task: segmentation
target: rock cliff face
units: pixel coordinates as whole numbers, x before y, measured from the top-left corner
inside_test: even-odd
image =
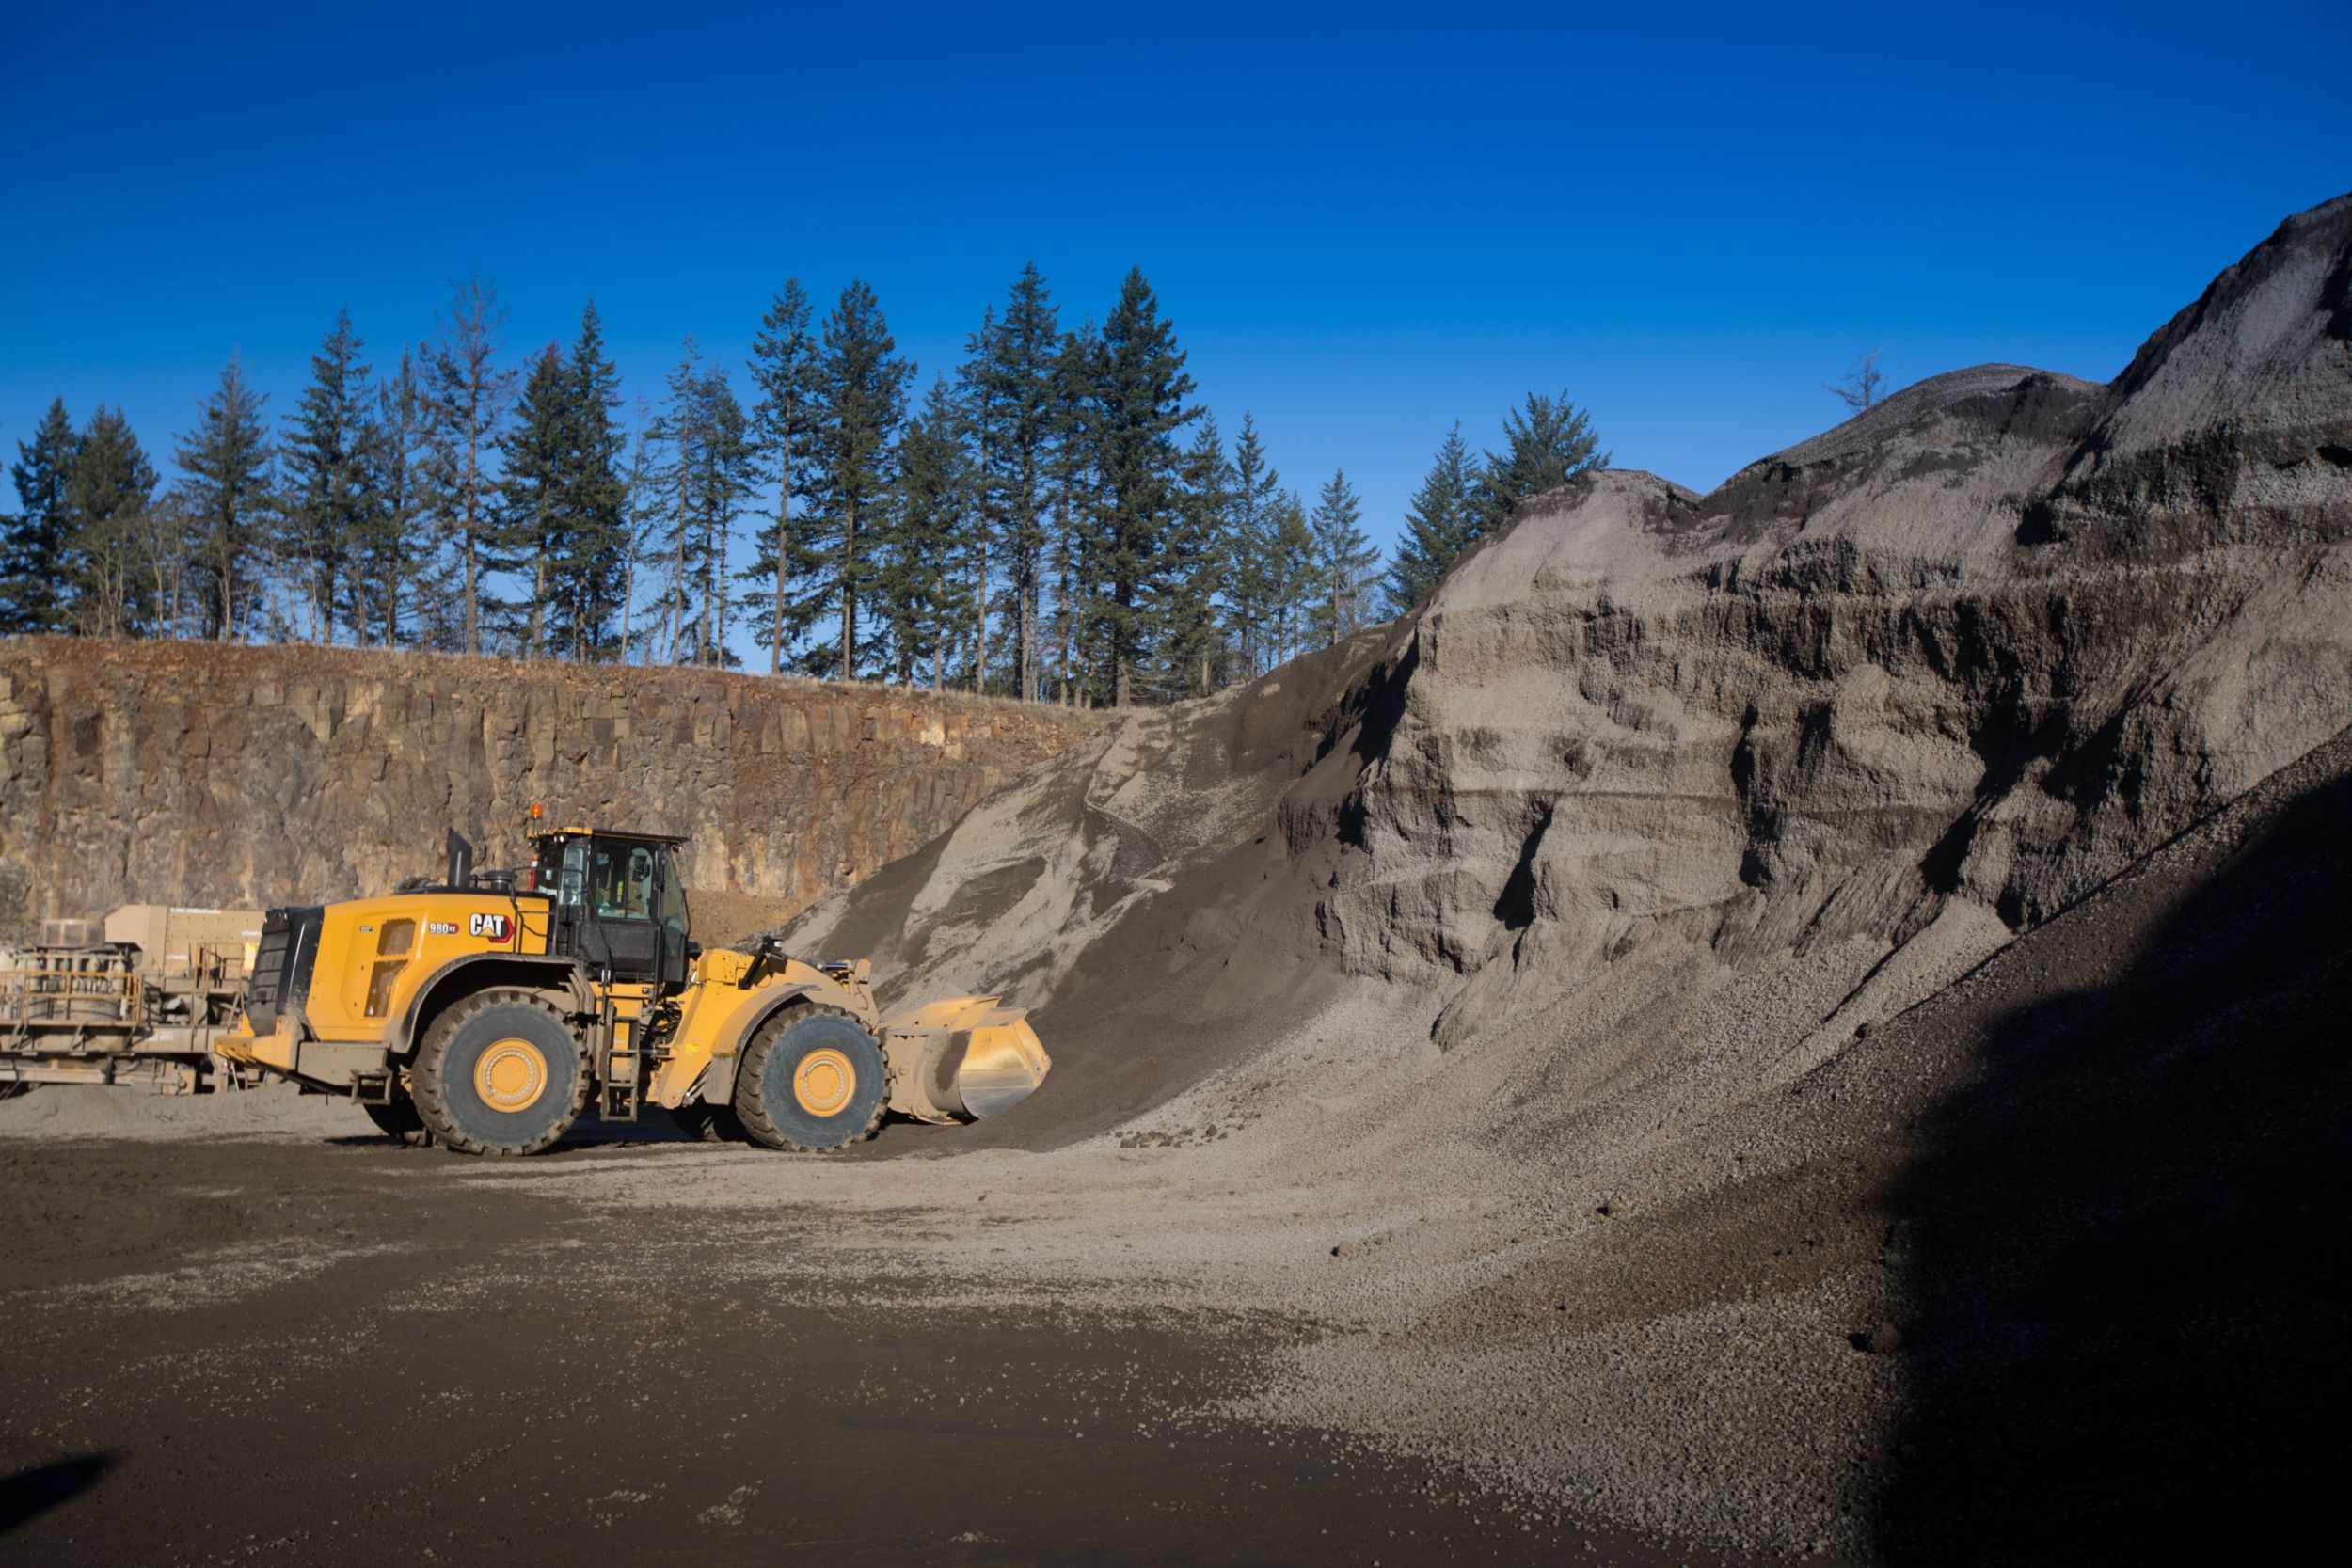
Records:
[[[0,921],[98,911],[126,899],[259,904],[349,895],[437,868],[446,827],[469,835],[489,865],[519,860],[529,804],[543,802],[550,818],[690,833],[689,888],[754,901],[772,920],[930,840],[993,789],[1086,732],[1087,721],[1050,709],[890,689],[675,670],[589,668],[337,650],[30,640],[0,642]]]

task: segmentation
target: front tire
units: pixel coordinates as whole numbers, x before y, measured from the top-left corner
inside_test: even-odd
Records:
[[[493,988],[459,1002],[438,1016],[427,1032],[409,1076],[412,1097],[423,1128],[442,1146],[469,1154],[512,1157],[538,1152],[556,1143],[585,1109],[590,1086],[581,1044],[548,999],[536,991]]]
[[[805,1004],[787,1008],[760,1027],[739,1065],[733,1103],[737,1117],[752,1140],[773,1148],[818,1151],[838,1148],[873,1135],[887,1101],[885,1057],[875,1037],[851,1016],[834,1008]]]

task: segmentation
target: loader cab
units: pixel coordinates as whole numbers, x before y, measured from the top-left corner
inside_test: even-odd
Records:
[[[684,984],[691,927],[677,861],[683,839],[663,835],[611,832],[567,828],[538,836],[532,886],[552,904],[551,949],[580,959],[593,973],[608,972],[615,984],[654,984],[665,990]]]

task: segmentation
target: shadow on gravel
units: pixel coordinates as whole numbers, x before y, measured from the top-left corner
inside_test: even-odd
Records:
[[[684,1131],[667,1113],[656,1107],[636,1122],[600,1120],[592,1117],[584,1117],[561,1138],[550,1152],[555,1153],[614,1146],[699,1144],[703,1141]],[[358,1131],[326,1136],[323,1141],[330,1147],[389,1149],[405,1147],[398,1140],[378,1131]],[[749,1148],[748,1141],[733,1146]],[[437,1153],[429,1149],[419,1152]]]
[[[1897,1562],[2286,1560],[2339,1531],[2325,1500],[2342,1484],[2352,1370],[2347,1115],[2352,1092],[2352,781],[2339,775],[2286,806],[2199,884],[2132,886],[2045,927],[2005,954],[2014,988],[2044,987],[2030,1007],[2009,1001],[1916,1018],[1924,1050],[1977,1059],[1983,1075],[1938,1109],[1923,1130],[1930,1152],[1897,1194],[1889,1256],[1904,1264],[1912,1307],[1901,1348],[1914,1404],[1879,1517],[1881,1546]],[[2042,977],[2106,976],[2100,989],[2063,997]]]
[[[96,1484],[117,1463],[115,1456],[103,1450],[22,1470],[0,1480],[0,1534],[4,1534],[72,1500]]]

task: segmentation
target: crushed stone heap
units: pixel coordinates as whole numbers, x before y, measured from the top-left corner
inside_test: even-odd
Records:
[[[1699,495],[1638,471],[1583,475],[1468,552],[1417,613],[1215,700],[1120,718],[983,803],[937,843],[814,908],[786,933],[795,948],[867,952],[902,990],[1009,989],[1035,1006],[1058,1067],[1045,1091],[978,1136],[1021,1146],[1165,1149],[1171,1190],[1258,1182],[1378,1246],[1378,1274],[1313,1298],[1343,1325],[1250,1413],[1438,1453],[1576,1509],[1737,1545],[1893,1547],[1957,1527],[1901,1466],[1974,1367],[2040,1368],[2076,1407],[2019,1416],[2021,1453],[2201,1441],[2192,1411],[2122,1439],[2102,1422],[2144,1364],[2069,1360],[2084,1293],[1967,1316],[1922,1258],[1965,1256],[1980,1285],[1991,1243],[1935,1249],[1905,1227],[1967,1209],[1920,1179],[1966,1180],[1936,1140],[1940,1110],[2027,1044],[1998,1007],[1919,1033],[1987,958],[2029,972],[2063,952],[2090,992],[2133,986],[2132,955],[2056,942],[2060,914],[2106,899],[2108,927],[2170,942],[2149,892],[2184,906],[2232,863],[2191,843],[2272,779],[2254,840],[2286,867],[2342,790],[2327,744],[2352,723],[2352,196],[2295,216],[2155,335],[2109,386],[2000,364],[1937,376]],[[2182,1161],[2228,1190],[2254,1140],[2344,1101],[2344,1069],[2233,1089],[2305,1098],[2198,1142],[2194,1107],[2169,1101],[2146,1148],[2100,1146],[2123,1164]],[[2189,1490],[2084,1480],[2007,1506],[2018,1531],[2202,1520]],[[2099,1047],[2107,1077],[2049,1073],[2036,1127],[2095,1126],[2142,1067],[2084,1013],[2033,1016],[2032,1051]],[[2312,1357],[2215,1329],[2184,1375],[2201,1388],[2232,1382],[2291,1432]],[[2158,1235],[2119,1182],[2079,1191],[2053,1140],[2044,1189],[2070,1226]],[[2230,1010],[2208,996],[2170,1047],[2230,1082]],[[2217,1465],[2237,1478],[2312,1461],[2256,1445]],[[2197,877],[2115,881],[2171,844]],[[2160,1280],[2145,1310],[2187,1335],[2188,1311]],[[2195,1093],[2174,1060],[2151,1096]]]

